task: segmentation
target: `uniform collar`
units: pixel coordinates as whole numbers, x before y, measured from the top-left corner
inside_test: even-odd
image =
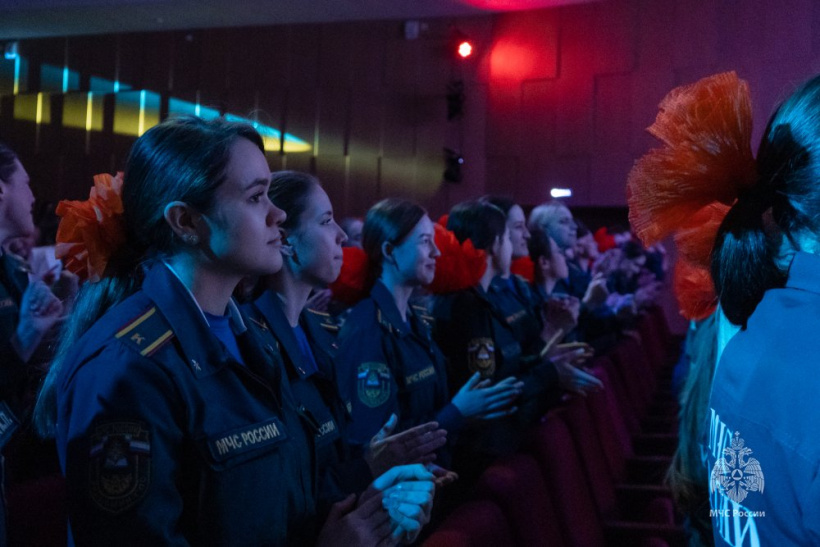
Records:
[[[501,292],[508,291],[512,289],[512,284],[511,278],[505,278],[500,275],[496,275],[492,280],[488,288],[488,292]]]
[[[472,290],[477,297],[481,300],[485,302],[489,302],[488,295],[488,290],[486,290],[480,285],[482,284],[478,284],[468,290]],[[490,289],[492,285],[491,281],[491,285],[487,288]]]
[[[413,312],[409,303],[407,313],[408,319],[407,323],[402,319],[392,294],[381,281],[377,281],[371,291],[370,296],[376,304],[377,310],[377,321],[392,332],[396,332],[402,336],[410,333],[408,329]]]
[[[281,345],[299,377],[303,379],[308,376],[308,368],[304,362],[305,358],[290,324],[282,308],[281,302],[277,294],[270,289],[265,291],[253,304],[269,324],[274,335]]]
[[[197,372],[202,372],[203,367],[216,365],[220,368],[231,358],[212,333],[202,310],[191,293],[168,264],[163,262],[154,264],[147,272],[141,289],[152,301],[170,324],[190,366]],[[232,328],[237,335],[244,333],[247,329],[235,303],[231,300],[228,307]]]
[[[816,293],[820,293],[820,256],[814,254],[803,252],[797,252],[794,257],[789,268],[788,279],[786,285],[787,287]]]

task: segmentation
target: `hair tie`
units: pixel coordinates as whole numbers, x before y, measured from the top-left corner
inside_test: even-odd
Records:
[[[112,254],[123,246],[126,240],[126,235],[121,194],[123,181],[123,173],[119,172],[114,176],[104,174],[94,175],[94,184],[86,201],[60,200],[55,212],[61,219],[56,237],[55,256],[63,260],[65,268],[79,276],[82,280],[96,282],[102,278]]]
[[[627,188],[630,222],[641,241],[649,246],[673,234],[683,260],[690,262],[685,267],[687,284],[675,283],[676,288],[686,285],[687,290],[676,290],[683,315],[690,319],[702,315],[705,309],[713,311],[716,301],[708,272],[710,258],[719,226],[731,207],[742,193],[752,191],[745,199],[764,199],[766,194],[756,194],[757,169],[751,149],[752,118],[749,85],[738,77],[734,71],[711,76],[673,90],[661,101],[656,121],[648,128],[648,132],[663,142],[663,147],[652,150],[639,159],[629,174]],[[695,287],[693,283],[704,283],[708,278],[710,286]]]

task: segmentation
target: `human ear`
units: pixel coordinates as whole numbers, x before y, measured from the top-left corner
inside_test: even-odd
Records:
[[[179,201],[173,201],[166,205],[164,212],[164,218],[171,228],[175,235],[185,242],[191,244],[196,244],[199,240],[199,229],[201,222],[201,215],[185,202]]]
[[[381,247],[382,258],[385,263],[395,264],[395,259],[393,255],[394,245],[388,242],[384,242]]]
[[[493,256],[497,256],[500,254],[501,248],[503,244],[503,236],[496,236],[496,237],[491,247],[490,246],[489,254]]]
[[[280,228],[280,231],[282,239],[282,243],[281,252],[283,256],[288,257],[296,264],[299,265],[299,260],[297,252],[295,247],[291,240],[296,238],[292,235],[290,240],[289,238],[289,234],[287,230]]]

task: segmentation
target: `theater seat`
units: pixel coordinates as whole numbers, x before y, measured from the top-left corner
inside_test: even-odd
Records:
[[[644,521],[620,520],[616,517],[601,518],[595,500],[593,489],[612,487],[605,484],[590,484],[583,466],[583,458],[577,450],[568,427],[558,412],[552,412],[533,434],[531,448],[544,473],[548,490],[553,496],[553,504],[561,522],[564,539],[569,545],[582,545],[591,547],[606,545],[638,545],[652,537],[661,539],[672,545],[682,545],[686,542],[682,528],[673,524],[660,524]]]
[[[531,545],[560,546],[564,544],[558,519],[538,464],[532,456],[525,454],[516,454],[499,459],[480,476],[476,490],[476,496],[488,498],[497,503],[504,513],[518,545]]]
[[[65,480],[60,474],[27,481],[9,488],[6,494],[8,513],[8,533],[9,545],[49,547],[65,546],[67,539],[67,513],[65,505]]]
[[[458,507],[423,544],[426,547],[498,547],[515,545],[515,540],[511,532],[510,527],[501,509],[494,502],[487,500],[477,500],[468,502]]]

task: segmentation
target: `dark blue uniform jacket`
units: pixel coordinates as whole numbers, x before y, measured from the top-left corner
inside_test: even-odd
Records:
[[[58,399],[57,442],[61,463],[67,479],[68,508],[74,543],[84,545],[135,544],[283,545],[301,543],[316,530],[312,520],[315,512],[312,437],[307,434],[287,389],[283,389],[282,366],[272,341],[253,328],[247,328],[234,304],[230,308],[239,347],[247,367],[237,362],[211,333],[202,313],[186,288],[166,265],[157,264],[147,272],[141,290],[109,311],[79,340],[65,360],[57,381]]]
[[[541,411],[557,397],[557,374],[553,365],[540,359],[537,355],[525,354],[510,322],[515,322],[514,314],[522,314],[519,306],[511,313],[506,313],[503,308],[496,306],[487,291],[478,286],[466,290],[436,297],[434,309],[435,323],[435,337],[448,359],[449,377],[454,386],[461,386],[473,373],[478,372],[495,383],[512,376],[524,382],[524,390],[515,405],[525,411],[505,418],[475,424],[471,430],[463,435],[462,445],[467,445],[465,451],[494,456],[515,452],[532,417]]]
[[[412,306],[408,310],[408,322],[402,320],[392,295],[382,283],[376,282],[369,297],[360,302],[353,308],[340,333],[340,349],[337,359],[339,373],[352,406],[351,441],[361,444],[367,444],[394,412],[399,420],[395,433],[434,420],[449,433],[448,439],[452,440],[463,425],[464,419],[456,407],[449,400],[444,357],[432,338],[430,321],[422,310]]]
[[[315,428],[314,437],[317,450],[317,464],[320,477],[320,502],[324,505],[319,512],[325,512],[328,504],[336,502],[350,494],[362,492],[373,479],[366,462],[360,457],[353,458],[347,439],[350,417],[339,391],[334,356],[336,343],[334,330],[339,329],[328,315],[307,309],[302,312],[299,322],[309,342],[318,370],[311,374],[311,365],[307,362],[285,314],[278,296],[268,289],[253,304],[246,307],[251,320],[264,330],[270,330],[278,342],[283,357],[292,395],[304,414],[309,417]]]

